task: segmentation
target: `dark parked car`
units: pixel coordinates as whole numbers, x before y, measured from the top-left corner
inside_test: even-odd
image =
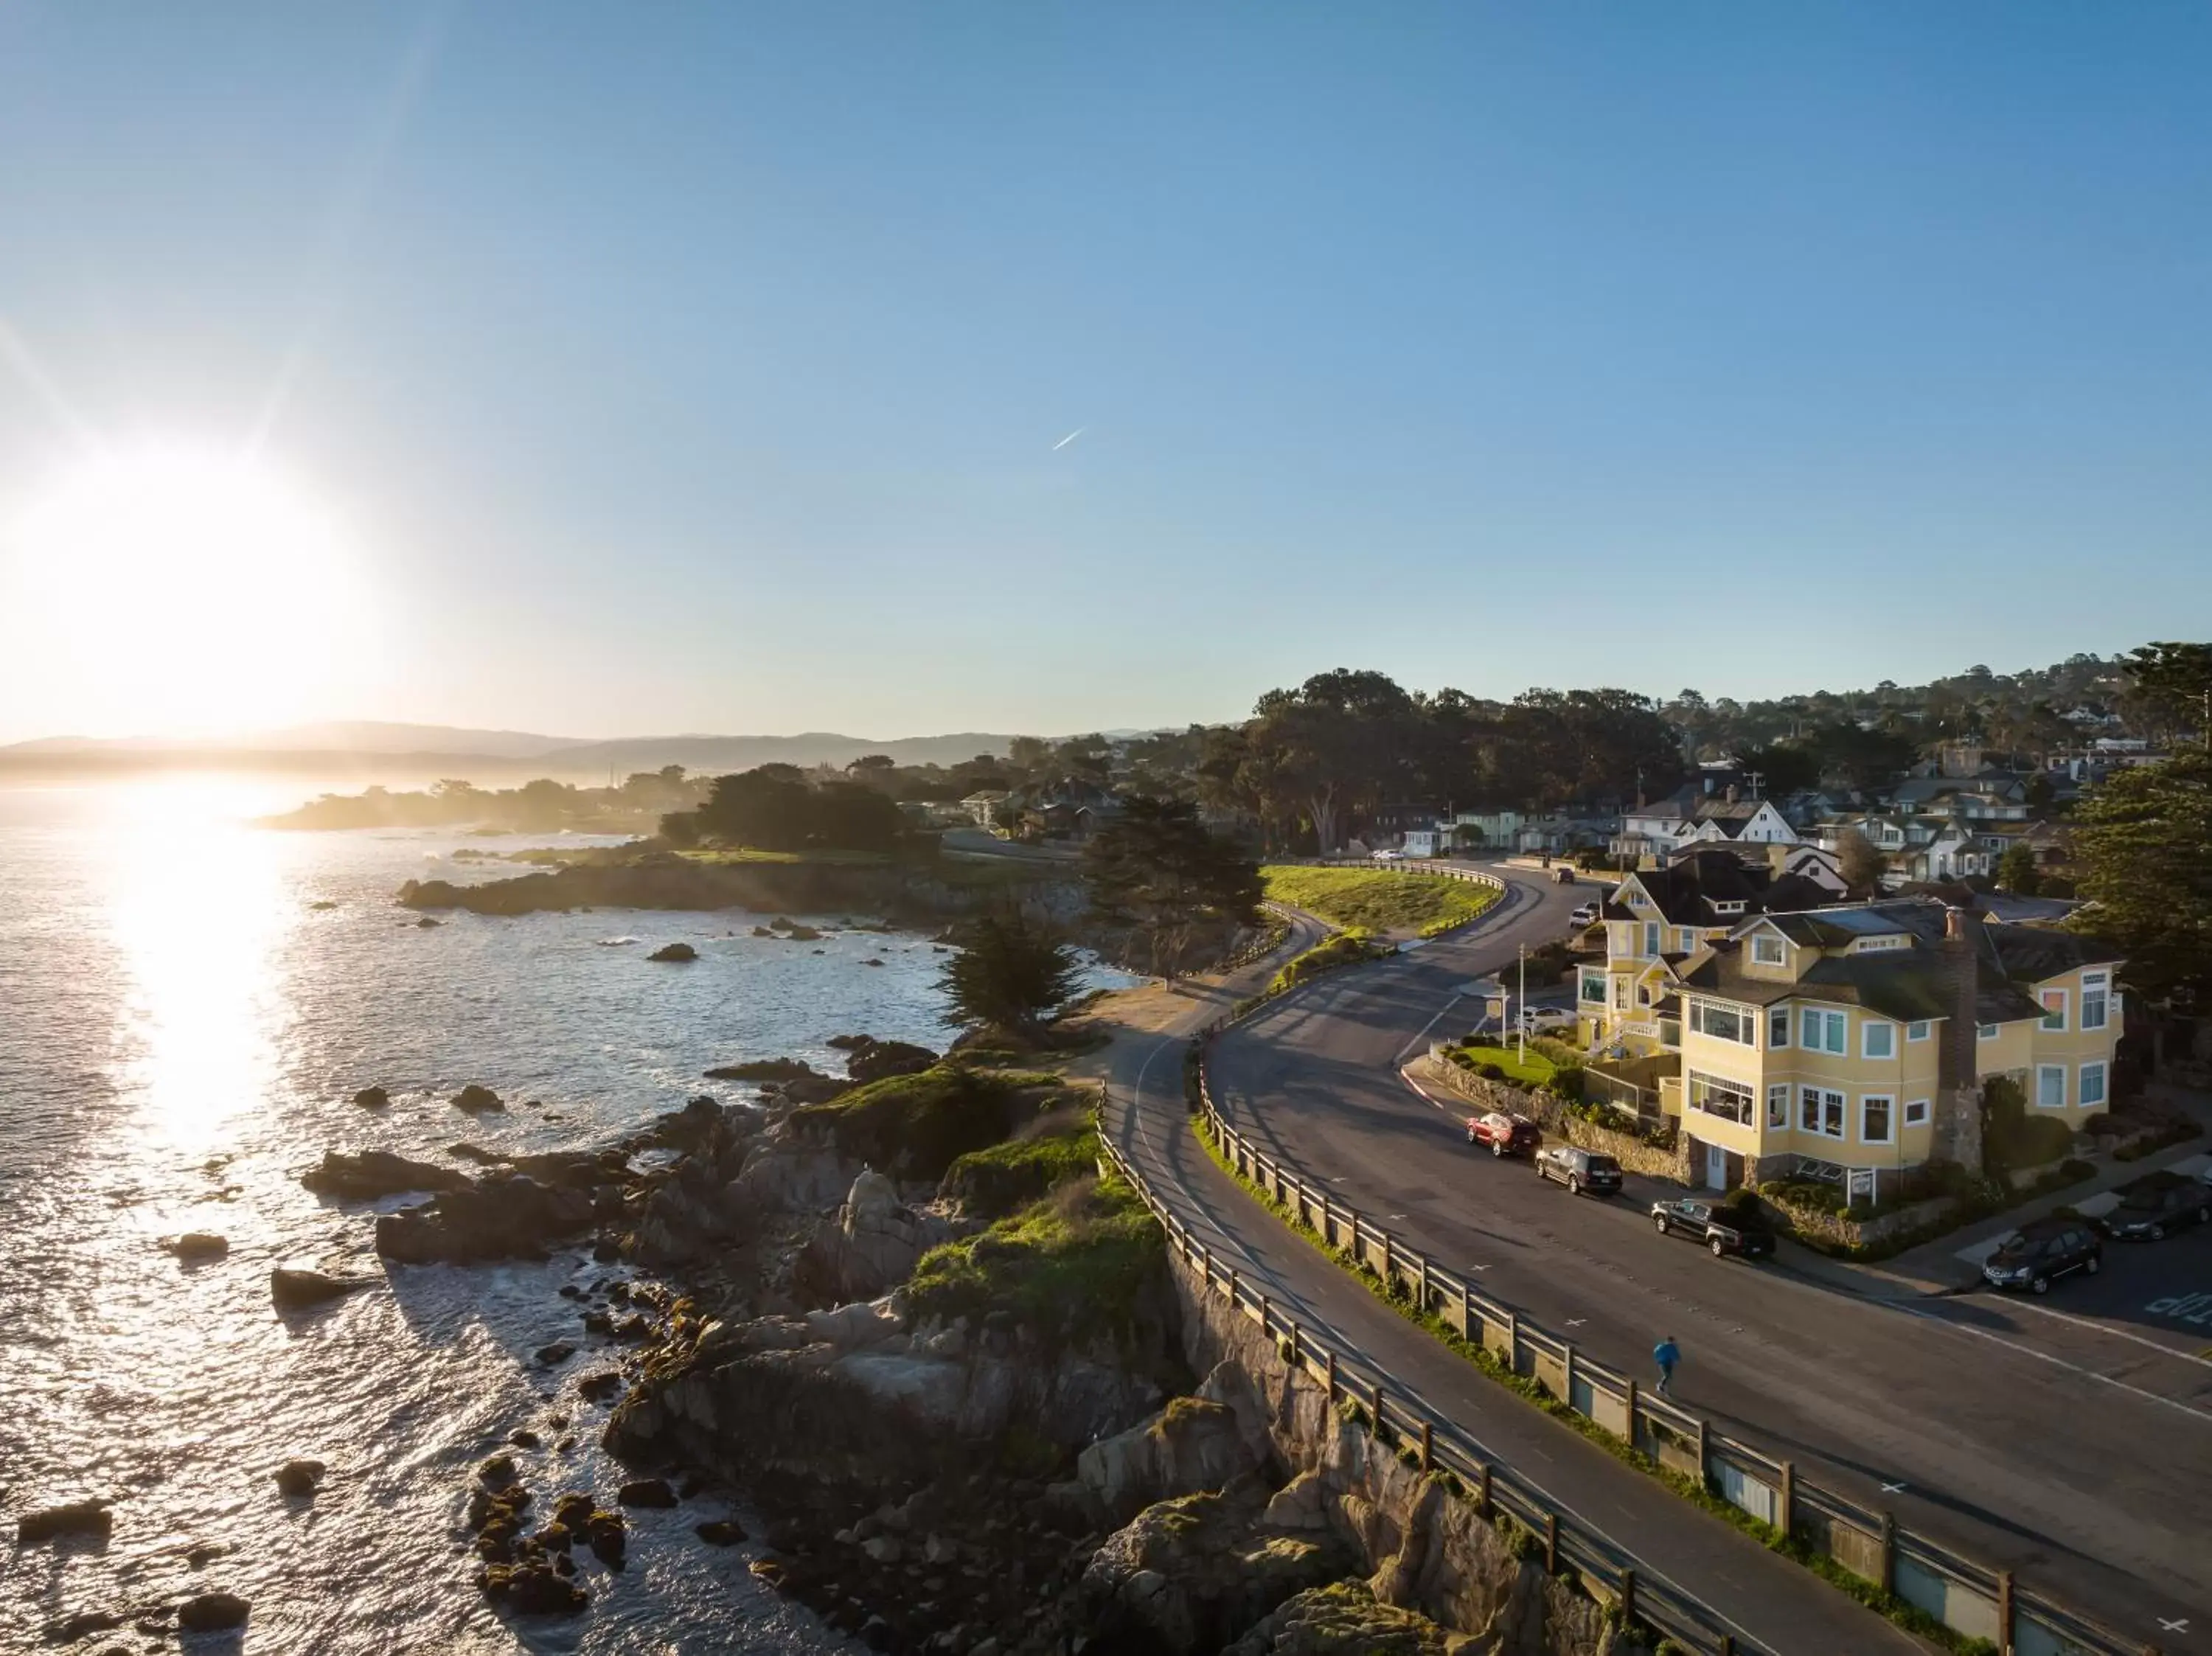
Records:
[[[1619,1163],[1613,1157],[1571,1145],[1560,1145],[1545,1148],[1535,1154],[1534,1165],[1540,1176],[1564,1183],[1571,1192],[1611,1196],[1620,1192],[1622,1175]]]
[[[1577,872],[1572,867],[1562,865],[1554,869],[1553,875],[1553,881],[1557,883],[1565,884],[1573,884],[1577,883]]]
[[[2031,1222],[2007,1237],[1985,1264],[1982,1276],[1988,1283],[2001,1289],[2025,1288],[2036,1294],[2046,1294],[2053,1280],[2076,1270],[2094,1274],[2101,1269],[2101,1244],[2085,1221],[2053,1216]]]
[[[2177,1174],[2160,1171],[2139,1179],[2119,1189],[2120,1204],[2102,1216],[2103,1228],[2112,1237],[2133,1240],[2159,1240],[2183,1225],[2212,1223],[2212,1183]]]
[[[1534,1155],[1543,1141],[1539,1125],[1526,1118],[1501,1112],[1493,1112],[1468,1119],[1467,1127],[1468,1144],[1489,1149],[1494,1156],[1502,1157],[1510,1155]]]
[[[1723,1204],[1695,1198],[1659,1201],[1650,1209],[1655,1228],[1660,1235],[1680,1237],[1702,1243],[1717,1259],[1732,1253],[1748,1258],[1769,1257],[1775,1250],[1775,1234],[1757,1207],[1746,1204]]]

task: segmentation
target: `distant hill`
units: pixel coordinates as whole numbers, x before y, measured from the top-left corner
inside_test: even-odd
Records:
[[[556,757],[563,768],[610,768],[625,773],[678,764],[691,771],[727,773],[777,761],[806,767],[820,764],[845,765],[865,755],[885,754],[904,765],[936,764],[947,766],[984,754],[1004,755],[1013,737],[1006,735],[976,732],[886,739],[860,738],[828,731],[781,737],[689,735],[619,739],[562,749]]]
[[[532,759],[581,744],[578,740],[524,732],[373,721],[337,721],[220,737],[91,738],[78,737],[49,737],[0,747],[0,755],[227,754],[235,755],[313,753],[378,755],[449,754],[503,759]]]

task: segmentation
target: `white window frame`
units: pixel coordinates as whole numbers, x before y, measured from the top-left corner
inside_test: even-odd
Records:
[[[1791,1086],[1786,1083],[1770,1084],[1767,1089],[1766,1126],[1772,1129],[1785,1129],[1789,1126]]]
[[[2069,1028],[2070,993],[2065,989],[2039,990],[2037,998],[2039,1005],[2044,1009],[2038,1031],[2046,1033],[2066,1033]],[[2055,1011],[2047,1004],[2048,998],[2055,997],[2058,1003]],[[2055,1015],[2057,1021],[2055,1024],[2051,1020]]]
[[[2076,1080],[2076,1103],[2081,1107],[2110,1107],[2108,1065],[2105,1060],[2094,1060],[2081,1064]],[[2094,1076],[2097,1097],[2090,1097],[2090,1082]]]
[[[1679,927],[1676,934],[1678,949],[1680,952],[1688,953],[1693,952],[1697,947],[1697,940],[1693,929],[1687,927]]]
[[[1846,1137],[1848,1100],[1844,1093],[1807,1084],[1799,1089],[1800,1113],[1797,1130],[1819,1137],[1842,1140]]]
[[[1805,1051],[1837,1056],[1845,1055],[1848,1052],[1847,1016],[1842,1012],[1808,1007],[1801,1010],[1799,1044]],[[1836,1038],[1833,1045],[1829,1044],[1828,1036],[1832,1032]]]
[[[1894,1095],[1884,1094],[1861,1095],[1859,1101],[1859,1142],[1867,1144],[1891,1144],[1895,1142],[1897,1129],[1897,1103]],[[1868,1107],[1877,1103],[1884,1107],[1886,1127],[1883,1133],[1878,1137],[1868,1131]]]
[[[1906,1127],[1925,1125],[1929,1119],[1930,1102],[1928,1099],[1914,1099],[1905,1102],[1903,1125]]]
[[[1927,1020],[1910,1021],[1906,1027],[1906,1041],[1911,1042],[1923,1042],[1930,1039],[1932,1031],[1932,1021]]]
[[[1992,1040],[1997,1039],[2001,1032],[2001,1026],[1996,1024],[1982,1024],[1978,1027],[1978,1040]]]
[[[1790,1046],[1790,1009],[1787,1002],[1770,1007],[1767,1010],[1767,1046],[1771,1050],[1785,1049]]]
[[[2111,997],[2109,972],[2083,973],[2081,980],[2081,996],[2079,1027],[2084,1032],[2100,1031],[2107,1027],[2110,1020]],[[2095,1022],[2089,1021],[2093,1003],[2097,1013]]]
[[[1684,1097],[1687,1108],[1737,1125],[1752,1126],[1757,1122],[1757,1093],[1755,1086],[1735,1078],[1686,1069],[1684,1075]],[[1728,1099],[1741,1114],[1731,1113],[1729,1109],[1712,1109],[1707,1101],[1717,1095]]]
[[[2067,1105],[2067,1071],[2064,1065],[2036,1065],[2035,1107],[2039,1109],[2064,1109]],[[2045,1101],[2045,1077],[2056,1077],[2058,1097],[2056,1102]]]
[[[1862,1056],[1864,1059],[1886,1061],[1894,1059],[1898,1052],[1897,1027],[1893,1022],[1885,1020],[1869,1018],[1862,1021]],[[1878,1032],[1887,1039],[1887,1050],[1877,1052],[1875,1049],[1875,1038]]]
[[[1754,935],[1753,941],[1753,959],[1754,963],[1769,966],[1787,966],[1787,950],[1783,940],[1771,932],[1760,932]],[[1764,951],[1771,949],[1771,956]]]

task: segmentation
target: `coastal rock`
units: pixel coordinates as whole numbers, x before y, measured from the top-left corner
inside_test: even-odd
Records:
[[[741,1544],[748,1538],[741,1525],[734,1520],[726,1519],[703,1521],[694,1526],[695,1533],[708,1544],[719,1547]]]
[[[539,1366],[554,1367],[566,1362],[574,1356],[577,1348],[571,1342],[557,1341],[538,1349],[534,1355],[534,1360]]]
[[[1269,1614],[1223,1653],[1223,1656],[1447,1656],[1467,1645],[1422,1615],[1379,1603],[1362,1582],[1346,1581],[1301,1592]]]
[[[698,952],[693,945],[680,941],[666,944],[653,952],[647,957],[650,961],[659,962],[688,962],[698,959]]]
[[[411,1192],[439,1192],[468,1188],[470,1178],[455,1169],[416,1161],[380,1149],[352,1153],[326,1149],[321,1163],[301,1176],[301,1183],[312,1192],[341,1200],[371,1200]]]
[[[746,1082],[782,1082],[817,1074],[805,1061],[784,1058],[746,1061],[708,1069],[703,1073],[707,1078]]]
[[[617,1494],[617,1501],[620,1506],[649,1508],[671,1508],[678,1505],[678,1498],[672,1488],[665,1478],[652,1477],[629,1481],[621,1485]]]
[[[335,1277],[313,1270],[279,1267],[271,1271],[270,1289],[273,1303],[281,1309],[298,1309],[314,1306],[369,1286],[368,1279]]]
[[[1219,1489],[1265,1466],[1269,1458],[1261,1405],[1238,1368],[1219,1364],[1195,1395],[1173,1399],[1160,1414],[1143,1425],[1087,1447],[1078,1459],[1078,1478],[1108,1522],[1120,1524],[1149,1504],[1188,1494]],[[1222,1398],[1236,1393],[1242,1410]]]
[[[112,1532],[112,1501],[103,1498],[85,1500],[25,1513],[18,1520],[17,1545],[36,1544],[70,1536],[85,1536],[105,1539]]]
[[[636,1258],[649,1264],[667,1265],[690,1260],[734,1236],[742,1205],[733,1199],[732,1187],[717,1183],[711,1171],[688,1163],[650,1192],[641,1210],[632,1240]]]
[[[950,1224],[937,1216],[916,1213],[900,1202],[896,1185],[884,1175],[867,1169],[854,1179],[834,1223],[819,1228],[793,1263],[793,1292],[803,1301],[830,1304],[871,1299],[907,1279],[923,1253],[951,1234]]]
[[[198,1595],[187,1600],[178,1608],[178,1625],[183,1632],[196,1633],[227,1630],[244,1625],[252,1609],[249,1601],[230,1592],[215,1592]]]
[[[500,1096],[494,1090],[477,1083],[467,1083],[451,1101],[453,1107],[471,1114],[504,1112],[506,1107]]]
[[[388,1090],[381,1085],[372,1085],[360,1089],[353,1095],[352,1102],[360,1107],[375,1109],[386,1107],[392,1102]]]
[[[375,1233],[377,1253],[387,1259],[410,1264],[467,1263],[541,1253],[546,1244],[588,1227],[597,1216],[593,1198],[584,1191],[550,1186],[523,1174],[496,1174],[438,1196],[430,1201],[378,1216]]]
[[[867,1083],[890,1077],[918,1073],[935,1065],[939,1055],[925,1046],[901,1041],[877,1041],[861,1036],[860,1045],[850,1049],[847,1063],[848,1074],[855,1083]]]
[[[534,1558],[516,1564],[488,1564],[478,1578],[480,1590],[518,1615],[536,1617],[577,1614],[589,1606],[589,1595],[548,1560]]]
[[[296,1458],[287,1461],[272,1477],[281,1492],[288,1497],[312,1497],[326,1471],[325,1464],[312,1459]]]
[[[226,1237],[213,1233],[192,1232],[182,1234],[164,1244],[165,1249],[183,1263],[198,1263],[224,1257],[229,1249]]]
[[[41,1635],[46,1644],[58,1646],[73,1643],[94,1634],[112,1631],[125,1625],[125,1617],[110,1611],[82,1611],[47,1623]]]
[[[740,1208],[771,1212],[823,1210],[840,1204],[865,1168],[860,1162],[779,1128],[749,1149],[731,1194]]]
[[[828,1102],[851,1090],[858,1083],[823,1075],[808,1075],[787,1082],[780,1088],[780,1096],[786,1102],[802,1105]]]

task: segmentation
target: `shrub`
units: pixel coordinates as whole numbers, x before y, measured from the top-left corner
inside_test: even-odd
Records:
[[[827,1132],[844,1156],[867,1162],[898,1179],[940,1179],[957,1158],[1004,1139],[1024,1113],[1033,1113],[1035,1084],[1053,1084],[1058,1077],[1016,1072],[1001,1074],[941,1065],[920,1074],[894,1077],[856,1088],[828,1102],[800,1107],[790,1118],[800,1129]]]
[[[994,1220],[1041,1198],[1054,1188],[1096,1170],[1100,1150],[1098,1137],[1090,1121],[1061,1114],[1037,1124],[1043,1130],[957,1156],[950,1166],[939,1186],[939,1196],[958,1200],[968,1216]]]

